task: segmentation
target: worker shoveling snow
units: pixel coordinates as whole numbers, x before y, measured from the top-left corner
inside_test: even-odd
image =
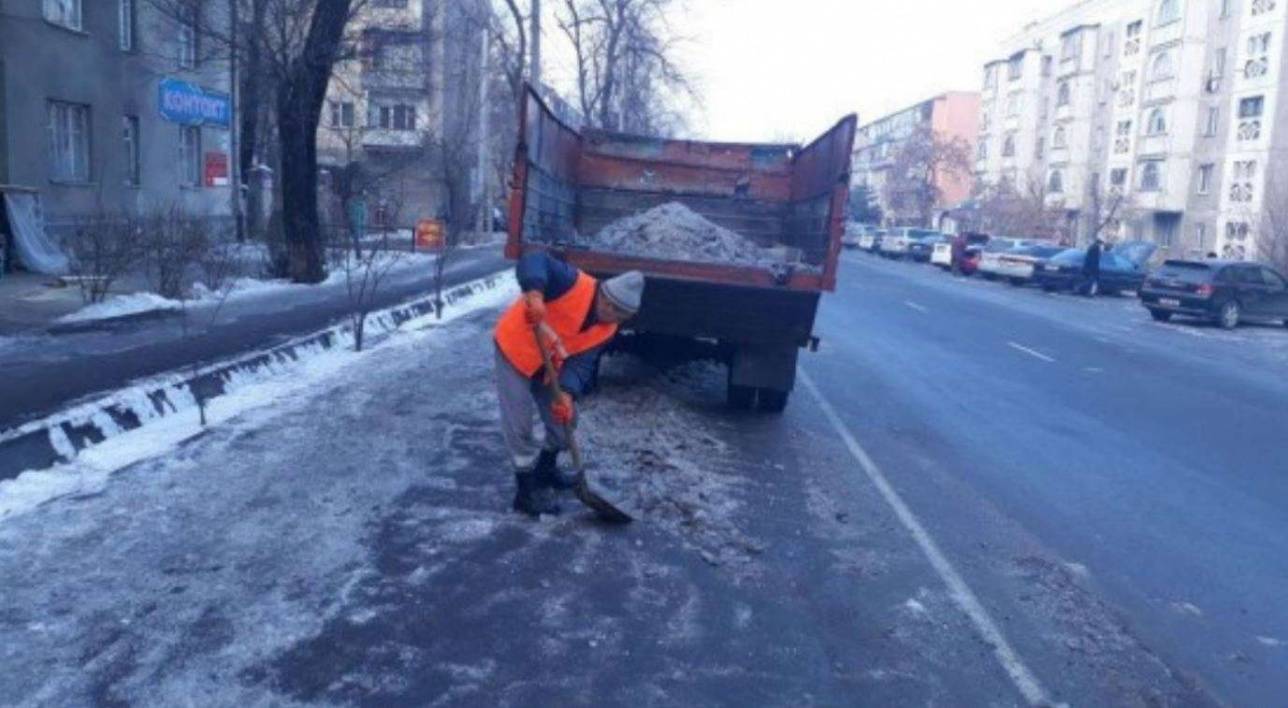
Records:
[[[785,247],[765,248],[748,238],[714,223],[680,203],[670,202],[612,222],[590,237],[580,236],[577,244],[591,250],[667,260],[733,264],[767,267],[779,267],[789,264],[799,264],[799,251]]]

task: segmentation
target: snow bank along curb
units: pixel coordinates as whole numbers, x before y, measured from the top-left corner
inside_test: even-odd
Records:
[[[352,326],[348,321],[273,347],[201,367],[194,371],[179,370],[143,379],[117,391],[103,394],[54,414],[0,433],[0,482],[14,478],[26,471],[41,470],[73,460],[83,451],[110,438],[196,407],[196,392],[208,403],[226,394],[272,379],[290,376],[311,358],[354,344]],[[432,295],[369,314],[365,334],[368,341],[395,331],[410,321],[438,315]],[[443,314],[469,308],[480,295],[497,291],[514,281],[507,270],[454,287],[443,292]]]

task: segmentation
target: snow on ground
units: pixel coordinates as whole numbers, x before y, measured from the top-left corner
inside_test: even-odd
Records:
[[[179,310],[183,305],[179,301],[166,298],[151,292],[134,293],[110,296],[101,302],[88,305],[74,312],[59,318],[56,322],[68,324],[110,319],[138,315],[150,312]]]
[[[29,496],[0,525],[0,574],[12,579],[0,601],[0,693],[20,703],[295,704],[479,702],[527,704],[533,673],[557,703],[630,702],[631,687],[606,695],[595,676],[629,667],[631,654],[665,646],[666,653],[631,671],[664,704],[669,691],[735,677],[749,690],[799,694],[817,679],[753,630],[798,636],[799,626],[776,626],[774,606],[741,597],[737,587],[703,588],[684,568],[748,564],[759,544],[738,529],[745,488],[734,471],[755,470],[693,411],[667,394],[702,369],[664,373],[623,358],[606,363],[602,391],[583,408],[583,432],[595,479],[641,512],[641,521],[621,533],[598,529],[570,495],[564,516],[535,522],[508,512],[511,476],[498,434],[489,336],[496,309],[515,294],[511,289],[456,323],[396,335],[368,353],[320,357],[288,381],[256,384],[213,403],[211,427],[199,429],[192,416],[111,439],[75,464],[0,487],[0,497]],[[542,670],[545,664],[586,667],[572,675]],[[766,669],[751,671],[737,663],[757,655]],[[691,652],[701,645],[702,667],[695,669]]]
[[[121,433],[107,414],[99,412],[108,404],[116,403],[121,410],[131,410],[143,417],[152,409],[147,393],[168,378],[179,379],[179,373],[148,380],[86,405],[94,422],[103,430],[112,432],[105,441],[81,452],[74,461],[45,470],[27,472],[11,480],[0,481],[0,522],[27,512],[57,497],[100,492],[111,474],[122,467],[161,453],[203,432],[195,400],[187,389],[171,387],[170,393],[179,412],[164,416],[156,414],[138,429]],[[480,309],[496,308],[517,295],[517,286],[512,283],[484,293],[455,308],[445,309],[442,320],[428,316],[404,322],[402,334],[356,353],[346,346],[300,352],[297,359],[271,362],[255,371],[226,382],[228,393],[207,403],[207,422],[214,426],[254,408],[270,406],[282,397],[317,386],[360,362],[381,346],[408,346],[443,324]],[[58,447],[68,456],[73,456],[72,444],[64,440]],[[74,410],[67,415],[75,420]]]
[[[350,276],[343,267],[334,266],[324,282],[318,285],[298,284],[285,279],[236,278],[225,288],[213,290],[200,283],[194,285],[186,305],[191,308],[209,308],[217,305],[269,299],[287,299],[315,291],[319,287],[346,287]],[[134,293],[109,296],[105,301],[86,306],[57,320],[60,324],[72,324],[107,320],[153,312],[180,311],[186,304],[149,292]],[[431,272],[436,256],[431,254],[392,252],[377,255],[372,267],[384,277],[404,274],[413,271]],[[356,280],[361,279],[364,269],[360,266],[353,269],[352,276]]]

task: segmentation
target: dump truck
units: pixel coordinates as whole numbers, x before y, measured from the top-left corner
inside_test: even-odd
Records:
[[[856,117],[850,114],[809,145],[727,143],[656,138],[594,129],[574,130],[559,119],[531,87],[519,108],[519,128],[512,175],[505,255],[513,260],[532,250],[544,250],[599,278],[637,269],[648,277],[640,312],[625,327],[613,346],[670,361],[690,357],[712,358],[727,365],[727,400],[733,408],[781,413],[794,386],[799,351],[820,345],[813,329],[822,293],[834,290],[845,222]],[[746,265],[672,260],[592,250],[576,239],[576,234],[591,234],[622,218],[676,201],[709,220],[764,246],[795,254],[795,263]]]

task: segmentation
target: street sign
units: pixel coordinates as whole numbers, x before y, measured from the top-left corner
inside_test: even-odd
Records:
[[[417,222],[415,234],[414,250],[439,250],[445,245],[444,232],[444,225],[441,220],[433,219],[422,219]]]
[[[166,78],[159,83],[158,103],[159,111],[163,118],[171,122],[192,126],[199,126],[203,125],[226,128],[230,127],[232,109],[231,98],[228,94],[204,89],[197,85],[171,78]]]

